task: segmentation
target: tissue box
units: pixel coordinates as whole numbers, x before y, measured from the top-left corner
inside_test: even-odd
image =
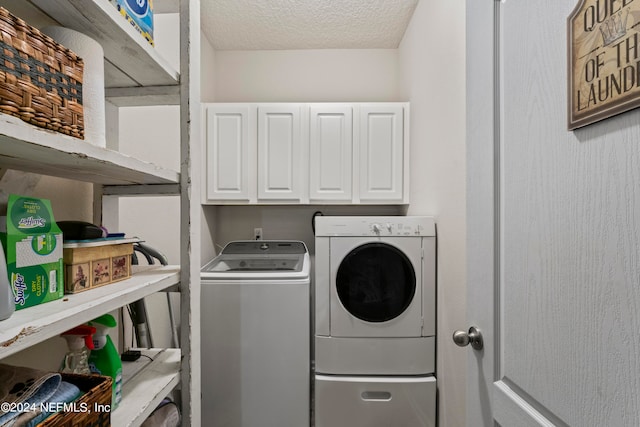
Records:
[[[109,0],[110,3],[115,6],[123,17],[129,21],[134,28],[153,46],[154,45],[153,32],[153,4],[152,0]]]
[[[10,195],[8,202],[7,216],[0,225],[0,239],[3,245],[7,260],[7,271],[13,292],[16,309],[21,309],[61,298],[64,294],[63,267],[62,259],[63,251],[63,240],[62,233],[54,221],[50,200]]]
[[[131,256],[133,252],[133,240],[140,241],[136,239],[104,240],[97,239],[96,241],[88,241],[80,243],[64,243],[65,293],[76,293],[125,279],[131,276]]]

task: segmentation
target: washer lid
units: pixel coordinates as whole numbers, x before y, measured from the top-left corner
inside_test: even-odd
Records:
[[[264,255],[289,254],[303,254],[307,252],[306,247],[303,242],[297,241],[271,241],[249,240],[247,241],[235,241],[228,243],[222,251],[220,255],[237,254],[260,254]]]
[[[298,272],[302,271],[304,256],[303,254],[297,255],[288,255],[270,256],[266,257],[258,255],[226,255],[222,254],[204,268],[202,272],[224,272],[228,273],[235,272],[272,272],[281,271]]]
[[[258,280],[283,278],[290,279],[304,279],[309,277],[309,258],[306,247],[303,242],[293,241],[236,241],[228,244],[219,255],[201,269],[203,278],[229,279],[234,280],[241,279]]]

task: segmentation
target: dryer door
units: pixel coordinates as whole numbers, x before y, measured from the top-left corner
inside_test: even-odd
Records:
[[[361,245],[351,251],[343,260],[338,269],[336,279],[336,286],[337,294],[344,308],[355,317],[367,322],[385,322],[400,316],[407,308],[415,296],[416,284],[416,275],[414,269],[406,255],[394,246],[379,242],[374,242]]]
[[[421,336],[422,322],[421,238],[388,238],[365,241],[361,238],[339,238],[331,241],[332,264],[331,305],[331,335],[349,337],[408,337]]]

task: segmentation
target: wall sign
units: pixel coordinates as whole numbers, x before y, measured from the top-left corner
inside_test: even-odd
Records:
[[[580,0],[568,19],[568,129],[575,129],[640,106],[640,0]]]

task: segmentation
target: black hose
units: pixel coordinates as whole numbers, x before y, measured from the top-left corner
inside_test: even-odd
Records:
[[[315,220],[316,216],[324,216],[323,212],[321,211],[317,211],[312,215],[312,219],[311,223],[314,236],[315,234]]]

